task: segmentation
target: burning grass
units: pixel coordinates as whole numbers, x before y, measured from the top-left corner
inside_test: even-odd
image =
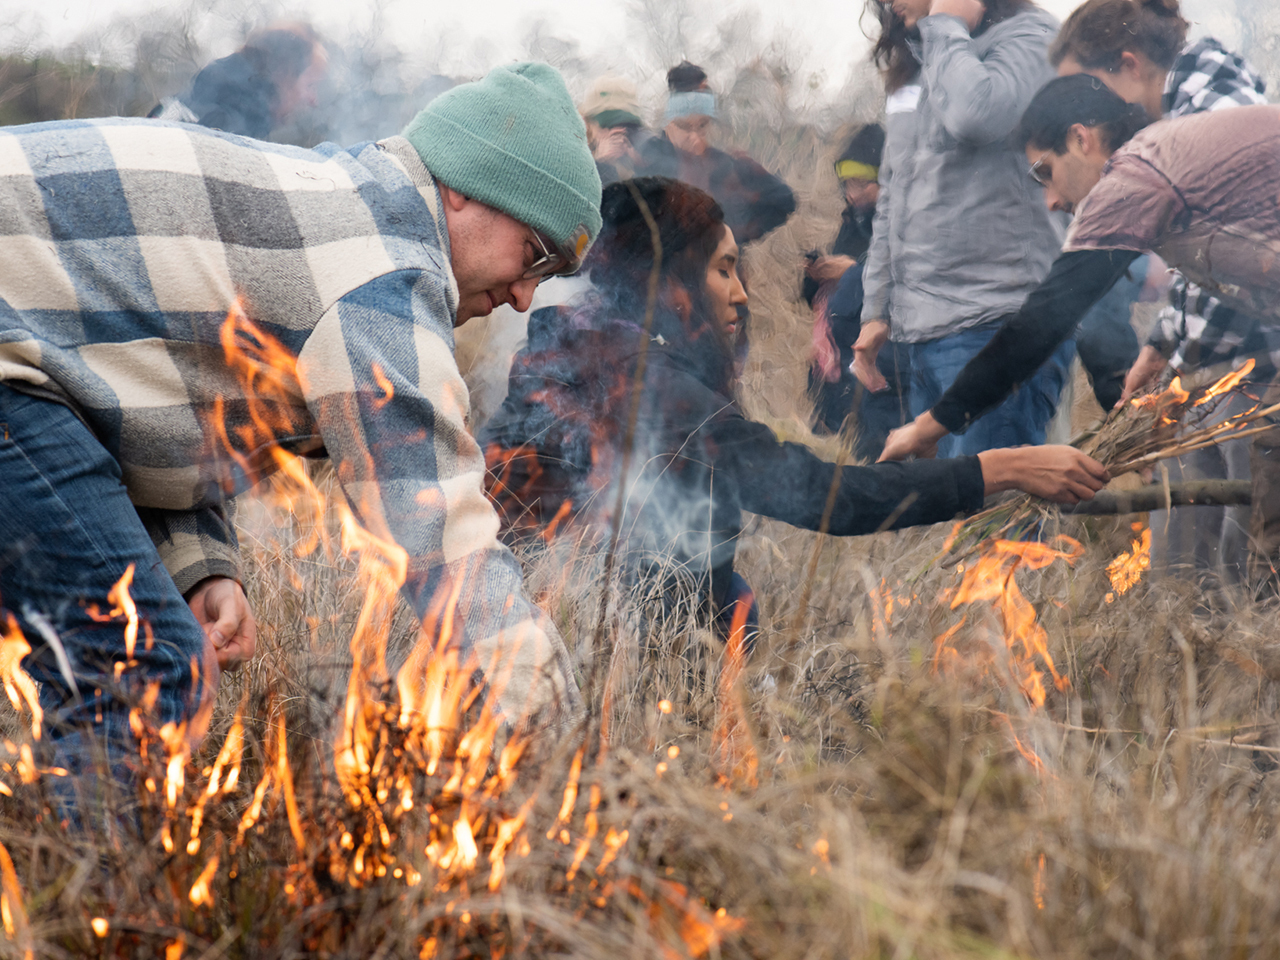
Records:
[[[432,725],[406,719],[394,684],[369,686],[359,705],[363,767],[342,769],[350,634],[361,621],[361,570],[353,558],[325,564],[293,554],[314,532],[262,500],[245,511],[267,656],[224,686],[210,738],[185,768],[159,731],[148,731],[140,796],[115,798],[127,813],[74,834],[49,814],[51,775],[20,777],[30,712],[8,724],[0,837],[5,956],[771,956],[1269,956],[1280,911],[1276,713],[1280,655],[1269,610],[1246,604],[1217,620],[1194,613],[1194,592],[1142,582],[1107,605],[1107,549],[1080,522],[1072,531],[1085,546],[1005,561],[988,577],[930,566],[939,531],[834,543],[764,522],[744,547],[743,564],[764,602],[763,644],[740,678],[725,677],[721,646],[678,610],[661,617],[641,598],[618,598],[609,615],[608,677],[593,701],[605,727],[526,739],[501,729],[446,669]],[[547,555],[531,559],[530,582],[582,655],[598,618],[598,559]],[[401,608],[390,613],[390,664],[409,651],[413,619]],[[1029,612],[1046,648],[1032,652],[1009,640]],[[818,584],[803,615],[800,576],[816,547]],[[1043,684],[1043,705],[1028,690],[1028,671],[1051,672],[1063,682]]]
[[[1210,612],[1190,583],[1152,582],[1141,568],[1144,526],[1041,517],[1043,546],[1015,542],[951,570],[935,564],[946,528],[840,541],[757,520],[739,548],[739,566],[762,604],[762,636],[752,660],[740,665],[692,617],[633,592],[609,591],[604,650],[593,650],[604,590],[599,556],[529,555],[528,586],[559,624],[585,675],[602,664],[589,701],[593,724],[517,735],[500,726],[447,657],[436,657],[425,690],[402,691],[389,678],[416,646],[416,618],[385,586],[395,555],[345,531],[329,474],[288,464],[279,483],[242,503],[239,518],[260,632],[258,660],[224,683],[205,743],[188,759],[176,731],[152,730],[140,703],[139,794],[107,796],[117,813],[69,831],[53,813],[64,779],[41,770],[31,690],[13,670],[26,641],[0,626],[5,701],[0,701],[0,957],[805,957],[1266,957],[1280,954],[1280,850],[1274,828],[1280,808],[1280,642],[1274,606],[1228,595]],[[801,193],[802,214],[750,252],[757,327],[743,395],[757,414],[801,437],[807,318],[793,300],[800,253],[833,230],[834,181]],[[829,177],[824,157],[792,159],[792,173],[809,164]],[[78,784],[110,795],[111,777]],[[123,593],[102,607],[126,617]]]

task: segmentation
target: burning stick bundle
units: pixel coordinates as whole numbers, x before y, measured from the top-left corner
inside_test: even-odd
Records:
[[[1255,435],[1273,427],[1272,417],[1280,412],[1280,404],[1265,406],[1256,399],[1246,411],[1226,418],[1221,415],[1228,398],[1245,392],[1245,379],[1255,364],[1251,361],[1209,385],[1186,388],[1176,376],[1165,390],[1137,397],[1073,440],[1071,444],[1105,465],[1113,478],[1152,467],[1158,461],[1174,458],[1227,441]],[[984,543],[997,539],[1019,539],[1047,518],[1055,508],[1026,494],[1019,494],[978,513],[959,524],[945,546],[943,564],[949,567],[979,549]]]

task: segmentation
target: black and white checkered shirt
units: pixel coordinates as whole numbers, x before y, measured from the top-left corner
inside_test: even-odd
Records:
[[[1237,367],[1252,356],[1256,365],[1250,379],[1261,382],[1274,379],[1280,372],[1280,329],[1263,326],[1257,319],[1225,306],[1195,285],[1179,279],[1170,295],[1170,304],[1163,309],[1147,342],[1167,357],[1174,368],[1184,371],[1230,363]],[[1215,39],[1205,38],[1185,47],[1168,74],[1161,104],[1167,119],[1239,106],[1266,103],[1265,83],[1240,55],[1229,52]]]

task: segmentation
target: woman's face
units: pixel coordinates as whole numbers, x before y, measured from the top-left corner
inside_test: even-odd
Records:
[[[739,249],[731,230],[725,225],[722,237],[710,261],[706,277],[706,289],[717,326],[731,343],[736,336],[740,324],[739,308],[746,305],[748,298],[738,274],[738,263]]]
[[[929,15],[930,10],[933,0],[889,0],[888,4],[897,16],[901,17],[909,29],[914,27],[919,20]],[[887,0],[881,0],[882,4]]]

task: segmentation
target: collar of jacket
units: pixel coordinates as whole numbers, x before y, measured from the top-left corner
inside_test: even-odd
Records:
[[[396,135],[377,142],[377,146],[398,164],[416,188],[427,206],[433,221],[436,242],[444,257],[445,263],[449,264],[448,277],[449,306],[456,318],[459,295],[456,279],[451,268],[451,250],[443,201],[438,185],[430,171],[425,167],[418,152],[408,140],[401,136]]]

